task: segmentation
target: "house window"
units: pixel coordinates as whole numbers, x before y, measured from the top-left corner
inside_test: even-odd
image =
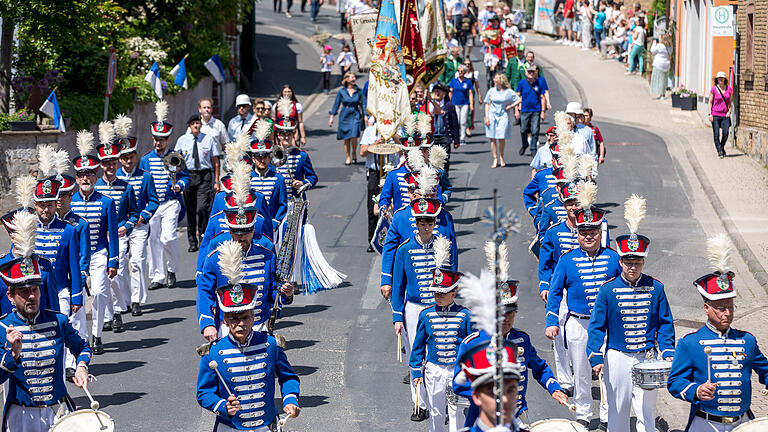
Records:
[[[746,12],[745,46],[744,55],[745,65],[745,69],[752,71],[754,68],[754,16],[755,18],[754,9],[754,5],[748,5]]]

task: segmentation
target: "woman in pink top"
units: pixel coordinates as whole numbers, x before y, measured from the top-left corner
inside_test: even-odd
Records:
[[[733,91],[732,87],[728,85],[728,81],[725,72],[718,72],[714,78],[715,84],[711,89],[711,94],[709,100],[709,106],[710,112],[709,119],[712,123],[714,138],[714,142],[718,155],[721,160],[725,155],[724,147],[727,141],[730,125],[730,118],[732,102],[732,95]]]

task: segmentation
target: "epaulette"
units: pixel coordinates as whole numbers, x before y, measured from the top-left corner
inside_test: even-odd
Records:
[[[603,284],[604,285],[617,279],[620,276],[615,276],[611,278],[606,280]]]
[[[479,337],[480,335],[480,331],[474,331],[476,332],[471,333],[464,338],[461,343],[464,344],[469,342]]]
[[[400,207],[402,208],[395,210],[392,214],[392,215],[394,219],[394,215],[401,211],[405,209],[410,211],[410,208],[407,206],[403,207]],[[444,209],[443,210],[444,212]],[[442,211],[441,212],[442,214]]]

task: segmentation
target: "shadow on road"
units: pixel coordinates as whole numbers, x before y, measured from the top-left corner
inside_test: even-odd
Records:
[[[285,318],[294,316],[299,315],[306,315],[306,314],[322,312],[330,308],[330,306],[326,305],[306,305],[302,306],[296,306],[298,307],[289,306],[284,309],[281,314],[281,318]]]
[[[143,307],[144,312],[153,313],[159,313],[167,311],[173,309],[179,309],[194,306],[195,304],[195,300],[177,300],[175,301],[161,302],[149,304]]]
[[[147,320],[132,322],[125,323],[126,330],[137,331],[152,329],[161,326],[173,324],[186,320],[184,318],[178,317],[168,317],[155,320]]]
[[[118,406],[132,402],[143,397],[147,393],[141,392],[118,392],[114,393],[101,395],[93,392],[93,396],[100,404],[101,409],[111,406]],[[73,399],[77,407],[88,408],[90,403],[86,396],[82,396]]]
[[[296,349],[300,349],[310,347],[315,345],[319,342],[315,340],[302,340],[290,340],[286,341],[286,350]]]
[[[305,376],[310,375],[316,372],[319,368],[315,366],[299,366],[293,365],[292,367],[295,373],[300,376]]]
[[[124,372],[144,366],[148,362],[142,361],[122,361],[118,363],[96,363],[91,365],[91,369],[95,376],[99,376]]]
[[[109,353],[118,352],[126,352],[136,350],[151,348],[166,344],[169,340],[166,338],[147,338],[139,340],[130,340],[104,343],[105,351]]]

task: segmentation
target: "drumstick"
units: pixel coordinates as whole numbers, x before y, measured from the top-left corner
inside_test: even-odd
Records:
[[[218,370],[218,365],[216,361],[212,359],[209,363],[209,367],[214,371],[220,380],[229,395],[232,396],[232,392],[228,388],[227,384],[221,375]]]
[[[419,381],[419,382],[416,389],[416,401],[415,412],[418,413],[420,402],[420,393],[421,381]]]
[[[576,404],[566,403],[567,408],[572,412],[576,412]]]
[[[82,387],[82,388],[86,394],[86,395],[90,401],[90,406],[92,410],[96,411],[98,410],[100,406],[99,402],[95,401],[90,393],[87,389],[86,387]]]
[[[603,373],[598,374],[598,375],[600,390],[600,395],[601,405],[605,403],[605,394],[603,380]]]
[[[708,377],[707,382],[711,382],[711,357],[710,355],[712,351],[711,347],[708,346],[704,348],[704,351],[707,357],[707,375]]]
[[[402,341],[401,334],[397,334],[397,355],[399,363],[402,363],[403,360],[402,355]]]

